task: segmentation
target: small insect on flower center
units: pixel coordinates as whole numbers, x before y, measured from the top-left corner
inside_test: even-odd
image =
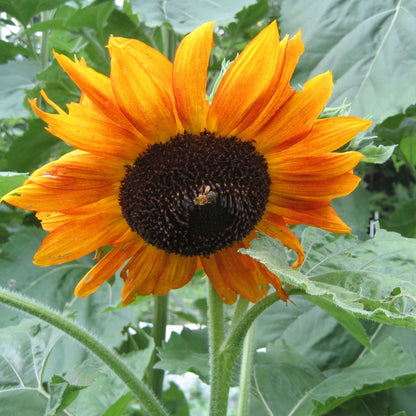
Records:
[[[164,251],[185,256],[208,256],[220,250],[231,246],[236,242],[241,241],[252,231],[263,215],[269,196],[271,182],[268,173],[266,160],[250,142],[242,141],[235,137],[222,138],[208,132],[204,132],[199,135],[179,134],[165,143],[157,143],[151,146],[137,158],[133,165],[127,167],[125,176],[121,184],[119,200],[123,216],[132,230],[136,232],[147,242]]]

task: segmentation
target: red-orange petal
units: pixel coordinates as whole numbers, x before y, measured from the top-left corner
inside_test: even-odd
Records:
[[[55,264],[61,264],[84,256],[105,245],[111,245],[124,234],[129,230],[127,223],[118,215],[111,213],[99,213],[94,216],[80,219],[68,222],[57,228],[46,236],[34,257],[34,263],[40,266],[47,266]]]
[[[77,285],[74,291],[74,295],[81,297],[85,297],[96,291],[98,287],[114,275],[121,266],[140,249],[144,242],[136,233],[129,232],[130,234],[134,234],[131,238],[115,247],[100,260],[82,279]]]
[[[277,152],[286,148],[292,145],[303,138],[311,129],[313,124],[321,113],[332,92],[332,75],[329,71],[317,76],[306,82],[302,91],[296,91],[291,97],[257,133],[254,138],[256,142],[256,146],[260,152],[265,153],[272,149]]]
[[[279,55],[279,34],[275,21],[263,30],[249,43],[235,60],[225,74],[220,83],[209,110],[207,124],[207,129],[222,136],[226,136],[247,117],[254,118],[264,107],[272,95],[277,82],[276,73],[278,69],[277,63]]]
[[[302,140],[285,149],[280,152],[282,157],[286,157],[300,154],[312,156],[317,155],[321,155],[338,149],[356,136],[360,131],[364,131],[372,125],[371,121],[366,120],[354,117],[334,117],[332,118],[320,119],[316,121],[308,135]]]
[[[206,98],[207,70],[209,62],[210,53],[213,43],[213,22],[209,22],[202,25],[184,38],[179,45],[176,52],[173,69],[173,90],[175,97],[178,114],[184,128],[188,133],[197,134],[203,131],[206,126],[206,119],[209,107],[209,104]]]
[[[156,51],[152,52],[148,49],[139,55],[140,49],[135,41],[121,38],[111,38],[108,46],[111,54],[111,76],[113,90],[118,104],[124,114],[141,134],[155,142],[163,142],[176,135],[181,129],[175,116],[176,108],[174,104],[171,77],[169,84],[157,66],[158,63],[163,65],[163,74],[167,66],[171,65],[160,59],[151,60],[145,53],[149,53],[153,56],[160,56]],[[136,47],[131,47],[133,42]]]
[[[291,266],[295,268],[303,264],[304,259],[304,255],[303,248],[300,242],[296,236],[287,226],[282,217],[273,213],[268,211],[266,206],[266,209],[260,222],[256,225],[256,229],[262,233],[279,240],[285,246],[295,251],[298,257],[297,261]]]

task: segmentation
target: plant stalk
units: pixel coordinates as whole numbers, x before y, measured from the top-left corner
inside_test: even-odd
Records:
[[[152,368],[159,360],[157,353],[157,348],[161,347],[166,337],[166,330],[168,310],[168,295],[164,296],[154,296],[154,308],[153,323],[152,336],[154,340],[155,346],[149,365],[149,384],[156,396],[160,399],[162,398],[163,390],[164,370]]]
[[[241,368],[239,386],[239,393],[237,409],[237,416],[247,416],[248,414],[249,392],[250,388],[251,374],[253,358],[254,334],[254,323],[249,329],[246,335],[243,346],[243,350],[241,364]]]
[[[227,361],[228,355],[223,354],[222,349],[225,333],[223,303],[208,278],[208,320],[210,355],[210,381],[211,391],[209,409],[209,416],[226,416],[228,405],[228,399],[230,384],[232,366],[233,362],[230,364],[229,358]]]

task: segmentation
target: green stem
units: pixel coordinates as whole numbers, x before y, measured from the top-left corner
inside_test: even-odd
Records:
[[[164,370],[152,368],[159,360],[157,353],[157,348],[162,346],[163,342],[165,341],[168,309],[168,295],[164,296],[154,296],[154,305],[153,326],[152,335],[154,340],[155,346],[149,365],[149,384],[153,391],[160,400],[161,400],[163,391]]]
[[[88,350],[95,355],[113,371],[129,388],[136,397],[143,408],[152,416],[167,416],[167,412],[165,411],[160,403],[144,383],[139,379],[135,375],[125,363],[108,348],[88,332],[76,324],[72,321],[47,307],[39,304],[22,296],[2,288],[0,288],[0,302],[36,317],[50,324],[76,340]]]
[[[266,309],[280,299],[276,292],[275,292],[267,296],[259,302],[251,307],[248,311],[231,330],[223,346],[223,350],[231,352],[234,355],[238,354],[240,350],[246,335],[250,327],[258,316]]]
[[[251,377],[251,373],[253,357],[254,335],[254,323],[248,331],[243,345],[243,351],[241,363],[241,368],[239,386],[239,393],[237,411],[237,416],[247,416],[248,412],[249,394]]]
[[[241,296],[240,296],[237,302],[233,318],[231,325],[231,330],[236,327],[236,326],[240,321],[240,320],[246,311],[248,307],[249,303],[250,302]]]
[[[209,411],[209,416],[226,416],[228,404],[228,399],[230,384],[232,365],[227,359],[228,357],[222,353],[221,349],[224,339],[225,332],[224,325],[224,318],[223,303],[208,278],[208,320],[210,351],[210,385],[211,389]]]

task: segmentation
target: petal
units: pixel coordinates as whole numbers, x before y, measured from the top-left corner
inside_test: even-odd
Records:
[[[131,238],[132,241],[125,242],[115,247],[88,272],[77,285],[74,291],[75,295],[83,298],[96,291],[98,287],[114,275],[121,266],[140,249],[144,242],[137,234],[129,232],[129,234],[134,234],[135,241]]]
[[[358,152],[346,152],[344,153],[329,153],[318,156],[297,156],[288,157],[284,154],[278,153],[272,157],[270,155],[266,155],[268,162],[268,171],[270,175],[277,180],[284,180],[287,178],[291,178],[307,181],[313,181],[330,177],[338,176],[348,172],[356,166],[364,156]]]
[[[114,195],[110,197],[104,198],[94,203],[72,209],[65,209],[60,212],[38,212],[36,215],[41,222],[42,228],[47,231],[54,231],[55,229],[68,222],[88,217],[94,216],[97,212],[102,213],[112,213],[116,215],[122,215],[120,206],[118,200]]]
[[[108,186],[121,181],[125,175],[125,167],[120,163],[112,159],[104,158],[88,153],[81,151],[73,151],[66,154],[56,161],[47,164],[38,169],[28,178],[27,183],[36,183],[45,187],[62,190],[91,189],[95,189]]]
[[[257,261],[247,255],[242,254],[237,252],[236,247],[233,247],[228,249],[222,250],[214,254],[215,260],[218,267],[222,273],[222,277],[226,284],[234,291],[253,303],[256,303],[266,295],[268,291],[268,285],[266,280],[256,265]],[[243,247],[241,243],[238,248]]]
[[[170,253],[168,265],[157,281],[152,293],[156,296],[164,296],[172,289],[176,289],[182,287],[190,281],[195,273],[197,266],[198,257],[185,257]]]
[[[249,43],[235,60],[227,71],[220,83],[209,110],[207,125],[207,129],[222,136],[226,136],[247,117],[254,119],[267,103],[272,95],[278,80],[276,73],[279,69],[278,65],[279,51],[279,35],[276,22],[273,22],[263,30]]]
[[[123,113],[137,129],[142,134],[155,142],[159,141],[163,142],[176,135],[181,129],[176,120],[172,87],[172,78],[170,74],[170,82],[164,75],[167,68],[171,68],[172,64],[160,59],[160,52],[149,52],[153,50],[140,42],[121,38],[111,38],[108,46],[111,54],[111,77],[113,90],[117,101]],[[158,64],[162,64],[162,68],[158,68]]]
[[[111,245],[125,233],[129,228],[127,224],[123,218],[112,213],[99,213],[94,216],[80,219],[68,222],[47,235],[43,241],[41,246],[34,257],[34,263],[40,266],[46,266],[65,263],[88,254],[97,249],[105,245]]]
[[[175,97],[179,117],[185,130],[189,133],[197,134],[204,130],[209,106],[206,96],[207,72],[209,61],[211,48],[213,44],[213,22],[209,22],[202,25],[184,38],[181,42],[176,52],[173,69],[173,90]]]
[[[296,36],[289,40],[287,36],[280,42],[279,51],[277,74],[278,83],[274,88],[273,94],[270,99],[260,113],[256,116],[255,120],[250,120],[250,122],[244,121],[232,133],[244,140],[250,140],[256,137],[258,132],[276,113],[283,104],[293,95],[294,91],[289,84],[300,56],[304,50],[304,46],[301,40],[301,31]]]
[[[357,176],[351,173],[347,173],[336,177],[326,178],[319,180],[315,180],[305,181],[303,177],[299,177],[297,180],[293,177],[283,181],[272,180],[272,184],[270,188],[271,194],[279,195],[287,198],[309,200],[326,200],[347,195],[353,191],[358,185],[361,179]]]
[[[77,148],[105,157],[110,157],[128,161],[137,159],[137,155],[144,151],[150,142],[140,137],[138,133],[134,133],[122,126],[112,122],[92,109],[74,103],[69,105],[70,111],[70,115],[60,110],[59,114],[50,114],[41,110],[37,106],[37,100],[28,100],[36,114],[49,125],[47,129],[50,133],[60,138],[69,144]],[[49,104],[54,105],[43,92],[44,98],[48,100]]]
[[[299,224],[304,224],[320,228],[334,233],[341,234],[348,233],[352,229],[341,220],[333,208],[329,205],[325,207],[313,210],[299,210],[295,208],[286,208],[277,206],[273,204],[268,204],[268,210],[277,214],[283,217],[286,223],[294,225]]]
[[[60,65],[70,77],[92,104],[111,120],[120,125],[130,126],[129,122],[120,110],[114,96],[110,78],[102,74],[87,66],[84,60],[74,62],[64,55],[59,54],[54,52],[55,57]]]
[[[314,124],[309,134],[302,140],[282,151],[282,156],[296,154],[311,155],[321,155],[338,149],[342,146],[347,143],[359,133],[359,131],[364,131],[373,124],[370,121],[354,117],[335,117],[317,120]]]
[[[145,244],[126,265],[121,272],[121,276],[125,282],[121,293],[122,301],[122,305],[125,306],[134,301],[137,295],[144,296],[148,295],[152,293],[157,282],[162,274],[165,273],[166,268],[169,263],[170,254],[149,244]]]
[[[276,152],[286,148],[294,144],[308,134],[317,118],[321,113],[332,92],[332,75],[329,71],[313,78],[305,83],[303,91],[298,91],[280,108],[263,128],[257,132],[254,138],[256,142],[256,147],[261,153],[265,153],[272,148]]]
[[[298,267],[303,263],[304,259],[304,254],[302,246],[295,234],[288,228],[284,221],[282,217],[266,210],[264,213],[261,221],[256,225],[256,229],[262,233],[279,240],[285,246],[295,251],[298,257],[297,261],[291,266],[295,268]]]
[[[223,303],[228,304],[234,304],[237,298],[237,294],[234,290],[229,287],[224,278],[224,272],[221,268],[217,262],[217,258],[214,254],[208,258],[206,257],[200,257],[204,270],[206,273]]]
[[[6,194],[2,199],[10,204],[24,209],[38,211],[47,211],[45,212],[58,211],[79,207],[96,202],[104,198],[111,196],[118,197],[119,189],[119,184],[108,184],[104,186],[97,186],[96,188],[82,189],[63,189],[58,190],[53,188],[49,188],[35,183],[26,183],[26,184]]]

